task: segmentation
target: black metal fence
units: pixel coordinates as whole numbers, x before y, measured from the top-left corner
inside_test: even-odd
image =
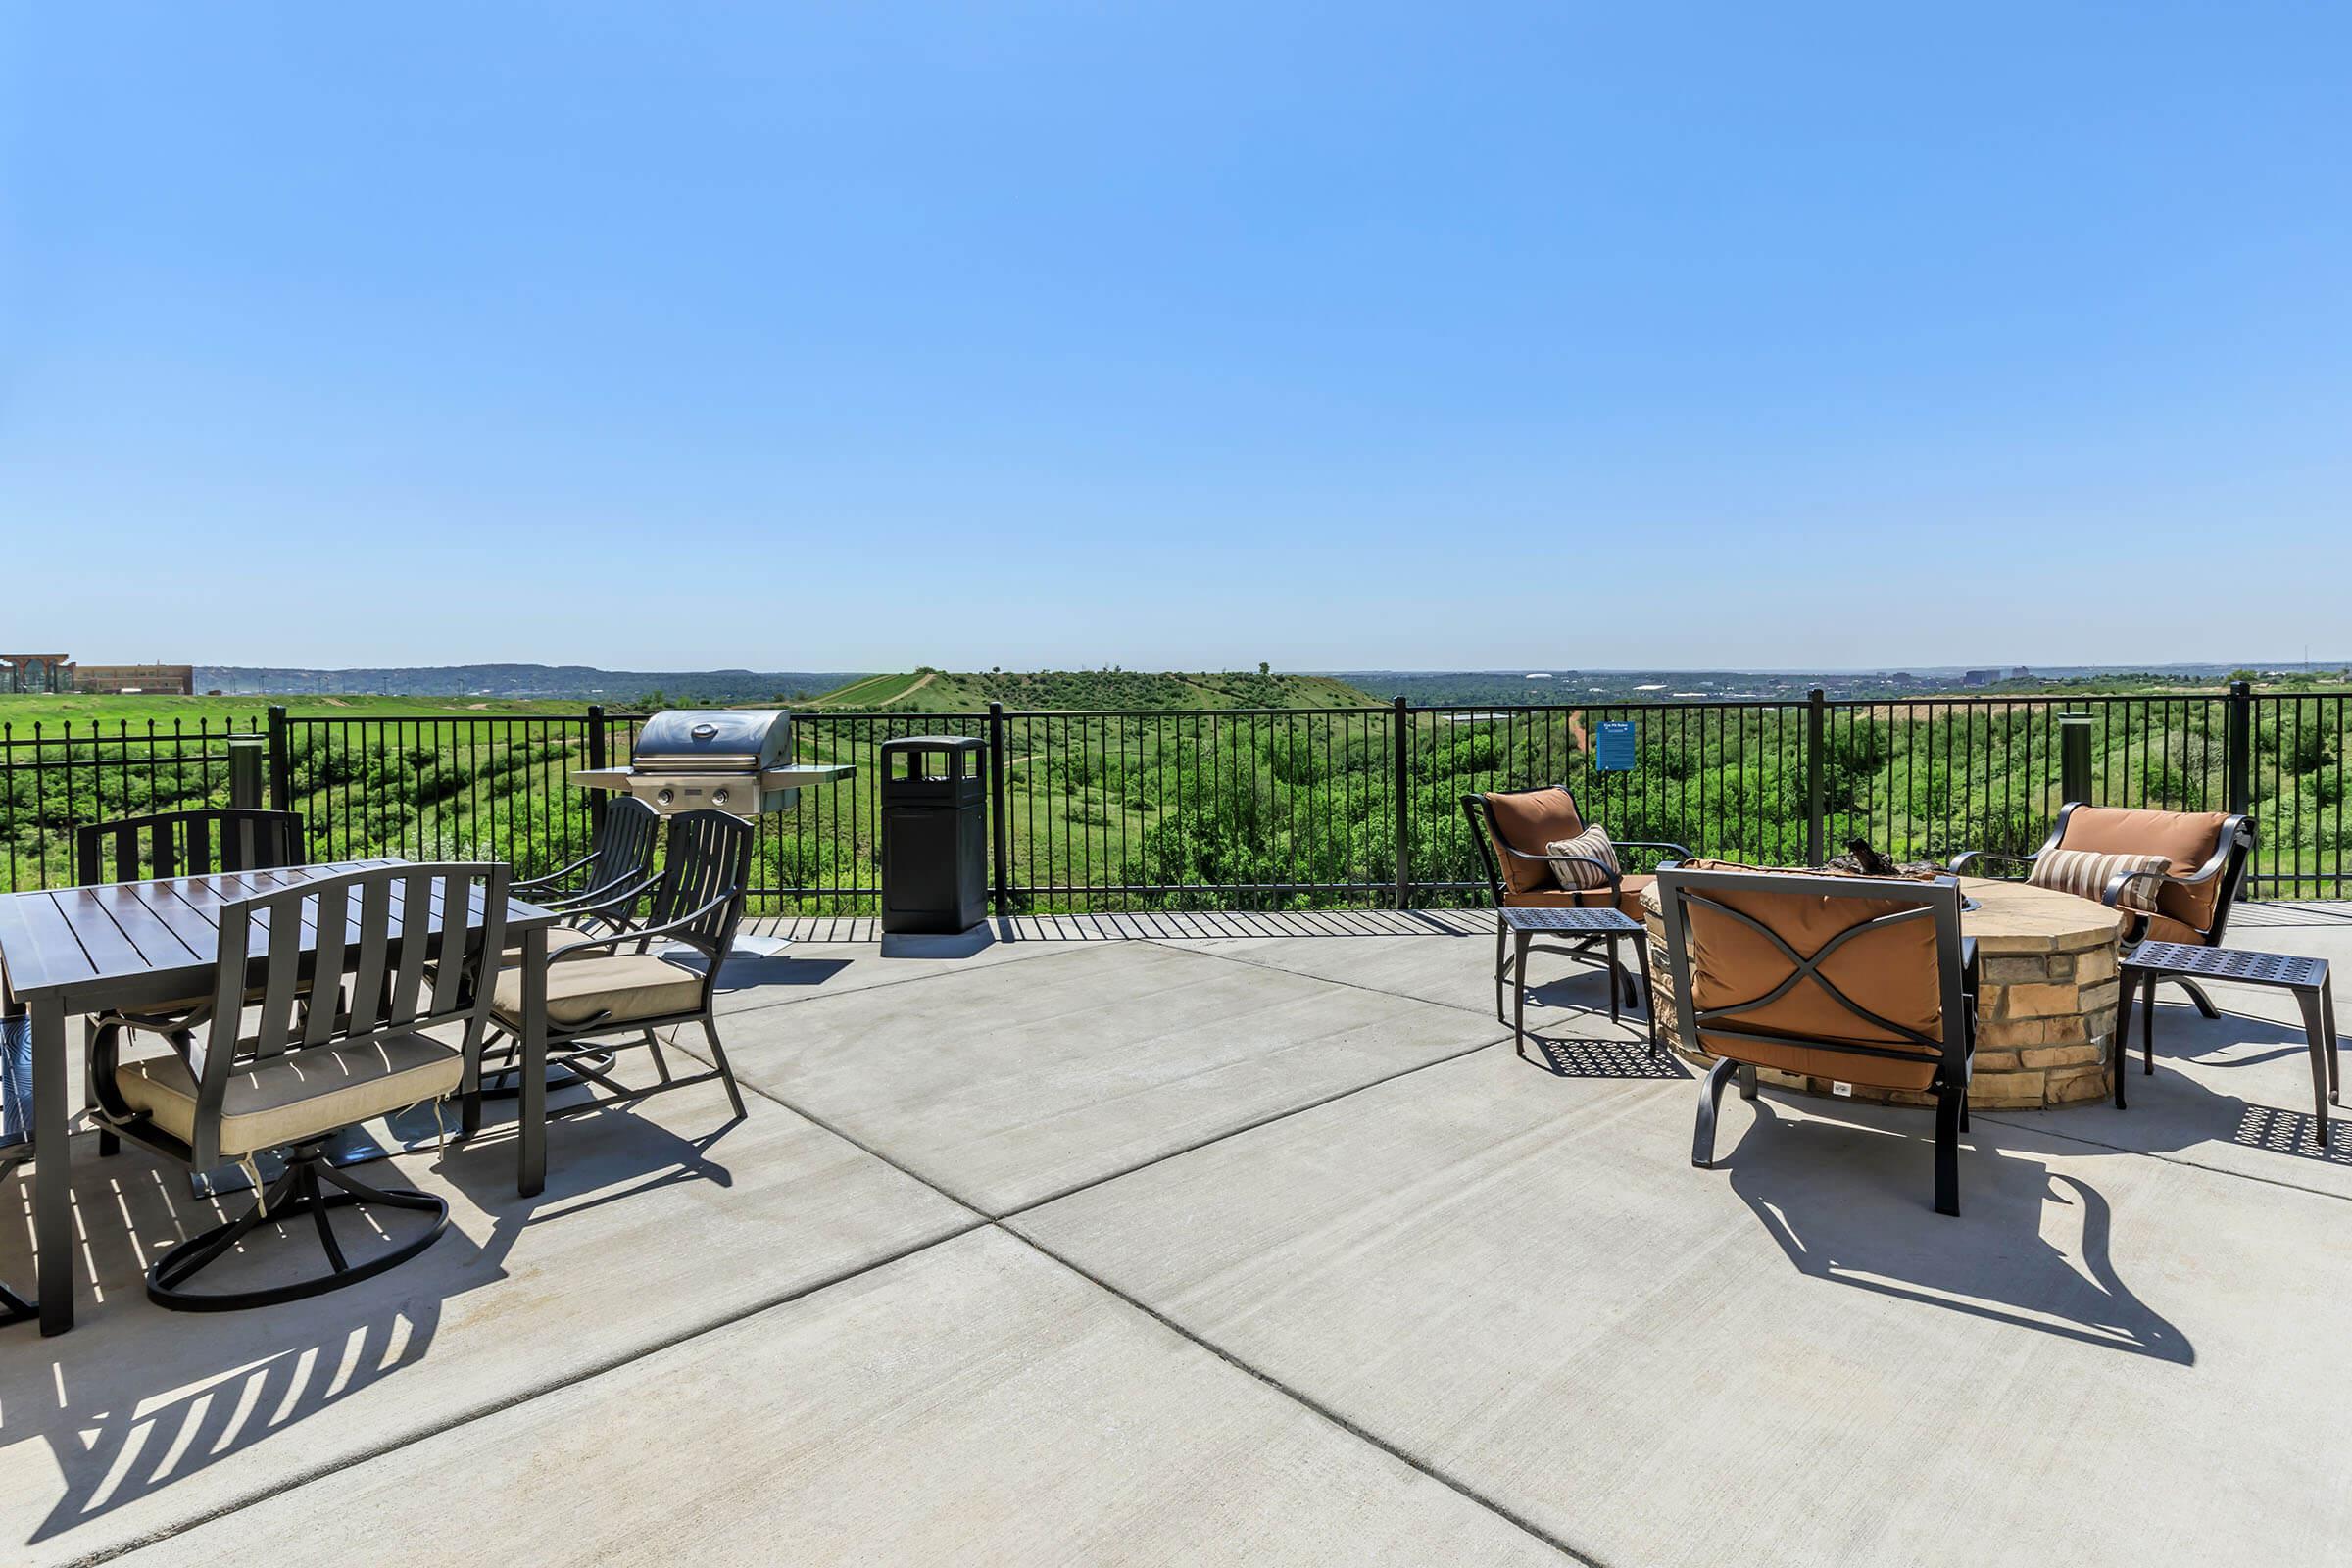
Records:
[[[1703,855],[1766,863],[1814,863],[1857,837],[1899,858],[1941,860],[1969,846],[2027,851],[2039,843],[2072,782],[2101,804],[2253,811],[2259,832],[2249,890],[2263,897],[2341,897],[2347,882],[2344,772],[2352,693],[2255,696],[2242,688],[2188,695],[1746,702],[1352,709],[804,714],[793,725],[797,760],[853,764],[854,779],[801,792],[796,808],[760,820],[755,893],[762,908],[863,913],[878,899],[878,746],[919,732],[979,735],[989,742],[992,875],[1000,910],[1445,904],[1484,888],[1458,798],[1467,791],[1563,782],[1617,839],[1677,841]],[[0,726],[0,818],[10,890],[67,881],[74,823],[229,799],[231,734],[266,738],[270,799],[305,814],[315,859],[376,854],[508,858],[528,873],[563,863],[586,847],[594,808],[565,774],[628,756],[638,719],[594,710],[573,715],[270,716],[266,727]],[[1595,740],[1603,723],[1631,723],[1630,766],[1604,769]],[[2061,735],[2066,714],[2082,715],[2083,779],[2069,781]]]

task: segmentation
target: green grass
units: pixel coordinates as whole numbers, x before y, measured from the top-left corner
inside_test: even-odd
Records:
[[[0,695],[0,721],[23,737],[35,721],[49,727],[68,720],[79,731],[94,721],[110,734],[119,723],[142,733],[150,722],[167,732],[175,720],[190,731],[203,724],[219,730],[224,723],[239,729],[264,724],[271,705],[285,705],[291,716],[396,717],[583,713],[587,705],[574,701],[442,699],[371,696],[331,697],[206,696],[71,694],[63,695]]]

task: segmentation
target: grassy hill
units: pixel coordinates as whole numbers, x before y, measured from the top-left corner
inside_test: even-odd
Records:
[[[1336,677],[1253,672],[1148,672],[1119,670],[954,673],[924,667],[908,673],[868,676],[796,707],[835,712],[978,712],[995,700],[1015,710],[1188,710],[1353,708],[1379,706],[1379,700]]]

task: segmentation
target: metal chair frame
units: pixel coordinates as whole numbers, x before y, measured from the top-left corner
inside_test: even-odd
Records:
[[[2177,885],[2199,886],[2219,880],[2211,927],[2199,936],[2197,946],[2221,948],[2231,906],[2239,900],[2256,834],[2255,818],[2243,812],[2227,815],[2213,855],[2190,875],[2140,871],[2119,872],[2104,885],[2099,901],[2131,917],[2122,939],[2127,951],[2145,940],[2151,925],[2144,911],[2120,908],[2120,897],[2135,880],[2148,879]],[[1951,860],[1949,868],[1954,875],[1970,874],[1970,867],[1980,861],[1998,861],[2030,869],[2042,855],[2062,847],[2071,814],[2086,802],[2065,803],[2046,841],[2031,855],[2019,856],[1984,850],[1968,850]],[[2197,980],[2183,975],[2165,975],[2159,981],[2180,987],[2206,1019],[2217,1019],[2221,1012]]]
[[[183,1142],[123,1100],[115,1076],[121,1031],[104,1034],[92,1064],[91,1088],[103,1125],[120,1137],[201,1173],[221,1164],[220,1131],[227,1089],[239,1070],[306,1051],[356,1046],[450,1024],[465,1025],[461,1088],[476,1071],[491,999],[464,985],[468,954],[495,956],[503,947],[509,869],[501,863],[450,863],[375,867],[324,877],[221,907],[216,995],[167,1034],[197,1084],[191,1136]],[[333,1166],[325,1145],[338,1127],[288,1146],[285,1170],[244,1215],[177,1244],[158,1257],[147,1273],[147,1294],[161,1305],[180,1311],[231,1310],[308,1298],[372,1277],[423,1251],[447,1226],[447,1201],[414,1190],[370,1187]],[[268,1221],[312,1217],[329,1272],[251,1291],[201,1292],[187,1289],[194,1277]],[[433,1213],[424,1234],[356,1265],[348,1260],[329,1221],[331,1210],[366,1203]],[[465,952],[442,952],[425,981],[434,938],[472,898],[480,883],[482,921],[465,935]],[[337,985],[337,1005],[307,1005],[315,985],[333,975],[349,979],[347,1007]],[[258,985],[259,1021],[252,1037],[240,1037],[241,1021]],[[306,960],[301,951],[305,924],[318,931],[316,956]],[[192,1026],[211,1025],[200,1042]]]
[[[717,1080],[723,1084],[737,1120],[748,1114],[714,1022],[714,990],[748,897],[754,830],[751,823],[721,810],[696,809],[668,817],[667,853],[653,895],[650,920],[550,955],[549,966],[622,953],[648,954],[659,941],[690,947],[705,959],[696,1006],[670,1014],[614,1022],[605,1013],[574,1023],[547,1020],[548,1063],[606,1091],[583,1102],[549,1110],[552,1117],[634,1102],[660,1093]],[[671,1072],[657,1031],[699,1024],[712,1053],[712,1069],[681,1077]],[[661,1081],[632,1090],[610,1075],[613,1051],[648,1049]],[[468,1076],[467,1096],[481,1095],[476,1076]],[[479,1112],[469,1109],[466,1125],[471,1126]]]
[[[1690,868],[1667,865],[1657,875],[1681,1040],[1690,1050],[1709,1050],[1700,1037],[1822,1050],[1867,1058],[1935,1062],[1930,1088],[1936,1098],[1935,1207],[1939,1214],[1958,1215],[1958,1139],[1969,1127],[1967,1100],[1976,1031],[1974,945],[1960,935],[1961,896],[1956,876],[1945,875],[1929,882]],[[1936,926],[1942,1040],[1879,1016],[1847,996],[1819,966],[1834,953],[1866,933],[1925,918]],[[1740,922],[1766,937],[1791,964],[1790,972],[1761,996],[1700,1011],[1695,1005],[1687,915],[1692,904]],[[1909,906],[1854,924],[1804,956],[1771,927],[1709,894],[1729,891],[1893,902]],[[1805,982],[1814,985],[1852,1014],[1916,1049],[1855,1041],[1800,1038],[1739,1027],[1737,1017],[1779,1000]],[[1711,1169],[1718,1108],[1725,1083],[1737,1072],[1742,1098],[1753,1101],[1758,1093],[1757,1065],[1721,1054],[1701,1082],[1691,1164]]]
[[[1511,1022],[1506,1010],[1507,982],[1526,989],[1525,960],[1527,953],[1542,953],[1600,965],[1610,970],[1613,1007],[1619,995],[1638,1005],[1648,1005],[1638,994],[1633,978],[1624,967],[1592,955],[1606,938],[1590,936],[1571,945],[1532,941],[1514,956],[1510,930],[1502,915],[1508,897],[1496,850],[1519,861],[1590,865],[1605,877],[1604,889],[1566,890],[1580,894],[1579,907],[1619,908],[1622,892],[1621,868],[1590,857],[1535,855],[1515,849],[1502,837],[1485,793],[1468,793],[1460,798],[1496,910],[1494,974],[1497,1021]],[[1691,858],[1690,849],[1666,841],[1611,840],[1613,847],[1658,850],[1678,859]],[[1591,905],[1581,904],[1581,895],[1592,895]],[[1554,787],[1576,800],[1564,784]]]

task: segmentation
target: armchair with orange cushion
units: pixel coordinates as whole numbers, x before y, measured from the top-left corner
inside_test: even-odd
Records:
[[[1664,866],[1656,880],[1680,1038],[1716,1058],[1701,1085],[1692,1154],[1693,1166],[1711,1168],[1721,1092],[1736,1075],[1743,1099],[1757,1099],[1760,1071],[1933,1097],[1936,1111],[1934,1174],[1935,1211],[1957,1216],[1960,1138],[1969,1128],[1967,1101],[1976,1032],[1975,945],[1961,935],[1962,896],[1957,877],[1876,877],[1695,862]]]
[[[2243,814],[2100,807],[2079,802],[2063,806],[2049,839],[2032,856],[2021,857],[1970,850],[1950,862],[1954,874],[1993,874],[1977,868],[1984,861],[2026,867],[2029,880],[2064,885],[2039,873],[2056,854],[2084,857],[2078,864],[2096,865],[2095,857],[2128,862],[2100,876],[2095,895],[2086,885],[2077,890],[2122,911],[2130,919],[2121,936],[2127,949],[2149,939],[2194,946],[2221,947],[2231,906],[2237,901],[2255,839],[2253,818]],[[2218,1017],[2218,1008],[2193,981],[2176,979],[2206,1017]],[[2152,858],[2164,859],[2164,869],[2131,868],[2129,858]]]
[[[1467,794],[1461,799],[1497,910],[1507,907],[1615,907],[1639,922],[1645,917],[1640,898],[1655,879],[1649,874],[1626,874],[1613,854],[1620,847],[1656,851],[1668,858],[1689,859],[1691,853],[1682,845],[1657,841],[1608,840],[1583,818],[1572,794],[1562,785],[1521,791]],[[1509,963],[1506,927],[1497,912],[1495,978],[1498,1019],[1508,1021],[1504,1009]],[[1534,951],[1586,958],[1600,939],[1591,938],[1570,947],[1537,946]],[[1644,1005],[1630,978],[1619,973],[1612,978],[1638,1005]],[[1572,852],[1553,848],[1584,837],[1593,831],[1597,839]]]

